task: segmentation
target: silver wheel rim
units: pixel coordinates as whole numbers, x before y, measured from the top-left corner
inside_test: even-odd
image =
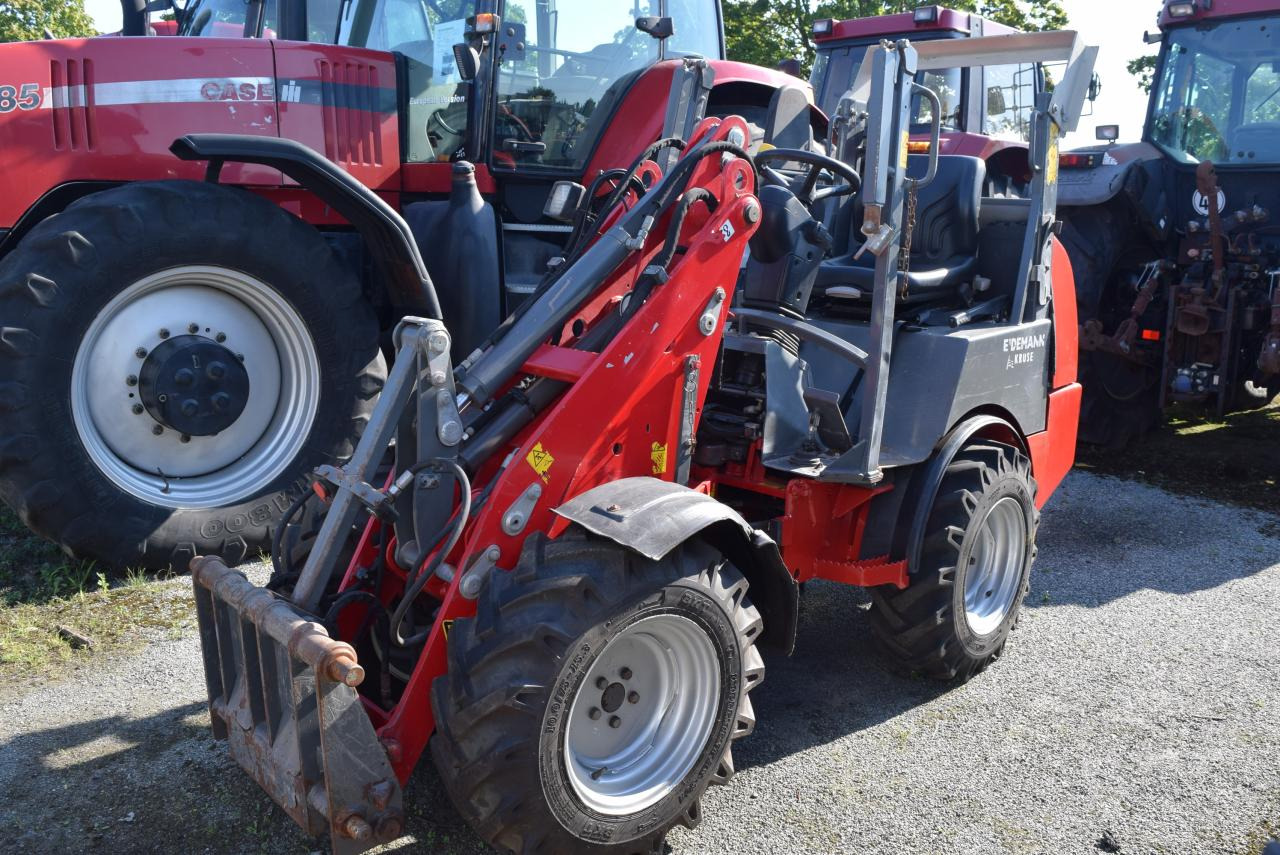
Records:
[[[971,551],[964,592],[966,619],[969,627],[976,635],[986,635],[994,631],[1003,621],[1015,602],[1022,577],[1027,531],[1023,508],[1016,498],[1006,497],[999,500],[991,507],[975,535],[976,539]]]
[[[687,618],[671,613],[645,618],[627,627],[603,649],[574,698],[565,735],[565,764],[572,787],[585,806],[600,813],[615,816],[633,814],[655,804],[670,793],[691,770],[710,738],[720,697],[720,665],[714,644],[703,629]]]
[[[259,280],[240,271],[208,266],[184,266],[155,273],[122,290],[99,312],[80,342],[72,369],[71,402],[75,427],[90,458],[109,480],[124,491],[159,507],[196,509],[226,506],[250,495],[284,471],[303,446],[314,422],[320,395],[320,381],[314,343],[303,319],[283,297]],[[138,348],[149,351],[162,341],[161,329],[173,335],[189,333],[193,325],[201,336],[225,335],[225,346],[243,358],[250,380],[249,398],[243,412],[231,426],[214,435],[184,438],[174,430],[153,433],[158,423],[147,414],[134,412],[136,390],[126,380],[137,375],[144,360]]]

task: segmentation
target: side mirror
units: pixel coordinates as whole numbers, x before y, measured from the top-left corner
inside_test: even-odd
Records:
[[[1113,124],[1108,125],[1100,125],[1095,127],[1095,134],[1097,141],[1114,142],[1118,140],[1120,133],[1119,125]]]
[[[989,87],[987,91],[987,116],[994,116],[1002,114],[1007,111],[1007,105],[1001,88],[997,86],[993,87]]]
[[[1162,41],[1163,35],[1158,31],[1154,33],[1148,31],[1144,31],[1143,40],[1145,44],[1156,44]]]
[[[466,42],[455,43],[452,48],[455,67],[459,76],[462,81],[470,81],[474,79],[478,71],[480,59],[479,52]]]
[[[659,40],[666,39],[674,34],[674,25],[671,17],[645,16],[635,18],[635,28]]]
[[[1090,102],[1095,102],[1101,93],[1102,85],[1099,75],[1095,73],[1092,75],[1087,92],[1087,97]]]

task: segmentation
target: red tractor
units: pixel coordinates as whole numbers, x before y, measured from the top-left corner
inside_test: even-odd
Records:
[[[1036,94],[1045,91],[1046,73],[1042,63],[1034,59],[1006,66],[940,69],[920,73],[917,82],[936,93],[942,108],[941,153],[979,157],[987,163],[987,194],[1015,195],[1026,192],[1032,177],[1026,152]],[[812,28],[817,57],[811,76],[817,105],[832,116],[842,96],[856,76],[867,49],[885,39],[907,38],[918,45],[922,41],[1016,35],[1020,31],[974,14],[932,5],[919,7],[910,12],[847,20],[817,19]],[[912,154],[925,152],[932,102],[916,94],[912,102]]]
[[[756,725],[751,699],[766,671],[758,645],[793,648],[800,583],[821,578],[870,588],[874,634],[901,668],[944,679],[969,679],[1002,654],[1027,591],[1040,510],[1072,464],[1081,389],[1075,381],[1077,323],[1070,265],[1056,237],[1057,139],[1076,125],[1095,54],[1070,33],[873,46],[836,114],[844,117],[830,155],[795,147],[747,151],[752,128],[740,117],[713,118],[693,99],[676,108],[678,132],[641,151],[602,202],[578,182],[556,184],[545,210],[575,223],[563,257],[532,296],[477,348],[457,359],[448,316],[405,317],[395,329],[393,371],[348,464],[318,467],[314,487],[286,515],[327,508],[305,561],[276,544],[271,582],[258,588],[215,555],[192,563],[212,727],[242,767],[304,828],[348,854],[396,839],[404,829],[405,781],[428,748],[452,802],[481,837],[506,853],[655,853],[673,824],[697,825],[704,788],[732,779],[732,746]],[[987,196],[981,158],[906,150],[913,94],[931,99],[935,138],[943,115],[935,93],[915,83],[917,72],[1017,62],[1027,56],[1068,63],[1062,81],[1035,100],[1028,195]],[[338,166],[300,145],[270,137],[187,135],[172,146],[181,159],[206,164],[211,181],[239,163],[280,170],[342,214],[400,275],[429,295],[435,290],[405,220]]]
[[[0,495],[34,531],[62,544],[69,553],[115,565],[183,566],[198,552],[237,561],[259,552],[315,466],[348,460],[385,383],[392,327],[406,313],[448,316],[455,355],[460,361],[537,289],[554,260],[564,257],[575,224],[543,214],[552,186],[569,178],[603,201],[646,144],[693,129],[673,125],[691,100],[711,114],[739,113],[753,120],[753,135],[775,144],[802,146],[825,126],[802,84],[782,74],[724,60],[716,0],[597,3],[583,0],[194,0],[176,8],[177,21],[148,25],[144,4],[126,3],[125,37],[0,45],[0,146],[6,166],[0,221]],[[334,205],[308,191],[276,167],[228,162],[217,185],[201,181],[205,169],[173,159],[168,143],[184,132],[222,133],[295,141],[321,152],[403,217],[439,289],[435,299]],[[288,538],[305,541],[315,530],[302,520]]]

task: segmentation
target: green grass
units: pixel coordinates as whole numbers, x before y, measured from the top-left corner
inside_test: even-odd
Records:
[[[20,679],[34,675],[56,675],[62,668],[136,647],[157,633],[179,631],[193,620],[189,596],[141,570],[107,571],[95,564],[67,558],[57,547],[31,534],[7,508],[0,504],[0,680]],[[76,649],[58,633],[64,626],[93,640],[93,649]]]

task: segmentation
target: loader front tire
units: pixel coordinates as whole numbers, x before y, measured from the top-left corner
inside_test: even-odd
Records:
[[[945,680],[965,681],[984,670],[999,657],[1016,622],[1027,591],[1039,514],[1034,505],[1035,485],[1030,473],[1030,461],[1019,451],[1003,444],[982,442],[962,449],[949,465],[927,518],[919,564],[913,571],[909,587],[882,586],[872,589],[871,627],[881,647],[900,670]]]
[[[319,231],[271,202],[241,189],[191,181],[132,183],[88,196],[38,224],[0,264],[0,496],[33,531],[60,544],[69,555],[113,566],[185,569],[195,554],[218,555],[232,565],[268,547],[272,530],[317,465],[343,463],[351,454],[385,380],[378,321],[357,277],[346,269]]]
[[[762,629],[761,617],[746,598],[747,580],[716,552],[702,542],[683,543],[657,562],[573,528],[554,541],[538,533],[527,540],[516,570],[494,573],[480,599],[475,618],[457,620],[448,643],[448,673],[432,686],[437,731],[431,744],[434,761],[455,806],[481,836],[503,852],[646,854],[660,851],[667,831],[677,822],[692,828],[700,819],[700,798],[709,783],[726,783],[733,773],[731,743],[754,729],[754,713],[747,693],[763,679],[764,664],[754,644]]]

